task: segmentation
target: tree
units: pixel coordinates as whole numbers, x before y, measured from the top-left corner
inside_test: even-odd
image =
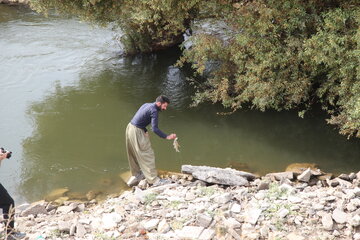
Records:
[[[360,67],[359,63],[360,23],[360,1],[332,0],[323,1],[317,0],[254,0],[241,3],[234,3],[231,10],[227,9],[223,19],[228,25],[231,30],[230,40],[224,41],[218,37],[204,34],[193,36],[193,47],[185,51],[180,63],[190,62],[200,77],[204,75],[204,70],[208,69],[209,63],[217,63],[216,67],[211,70],[210,76],[199,78],[198,90],[193,100],[197,104],[206,101],[219,102],[234,111],[248,105],[263,111],[270,108],[278,110],[298,108],[301,116],[317,99],[330,115],[329,123],[338,125],[342,134],[360,137]]]

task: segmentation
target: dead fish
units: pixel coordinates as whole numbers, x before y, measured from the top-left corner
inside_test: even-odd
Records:
[[[175,152],[180,152],[179,149],[180,146],[178,142],[178,138],[175,138],[173,143],[174,149],[177,151]]]

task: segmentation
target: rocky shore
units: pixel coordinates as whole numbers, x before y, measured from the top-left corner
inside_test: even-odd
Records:
[[[269,239],[278,240],[283,239],[296,240],[319,239],[351,239],[360,240],[360,173],[343,174],[335,178],[315,168],[306,168],[296,167],[283,173],[273,173],[258,177],[252,174],[231,169],[221,169],[204,167],[182,166],[183,174],[173,174],[169,177],[171,183],[155,187],[148,187],[144,181],[138,186],[117,196],[113,196],[101,202],[94,200],[85,202],[75,201],[66,201],[60,204],[44,201],[19,206],[16,210],[17,229],[27,234],[26,239],[164,239],[198,239],[202,240],[219,239]],[[230,182],[237,177],[244,179]]]

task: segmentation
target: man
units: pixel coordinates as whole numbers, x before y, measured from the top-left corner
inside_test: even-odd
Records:
[[[5,221],[5,225],[6,231],[4,238],[10,240],[21,239],[25,237],[25,234],[19,232],[15,232],[14,229],[14,212],[15,214],[14,208],[15,206],[13,198],[12,198],[2,184],[0,182],[0,208],[2,209],[3,213],[3,217]],[[0,154],[0,166],[3,159],[12,157],[11,156],[11,152],[6,151],[2,148],[1,147]]]
[[[126,143],[127,153],[130,169],[132,176],[127,183],[130,187],[138,184],[141,180],[145,178],[149,184],[160,185],[162,180],[158,177],[155,165],[155,155],[150,143],[149,134],[146,128],[151,122],[152,131],[162,138],[170,140],[177,138],[175,133],[168,135],[162,132],[158,127],[158,113],[167,109],[167,107],[170,103],[170,100],[164,96],[159,96],[154,103],[146,103],[141,106],[127,126],[126,131]]]

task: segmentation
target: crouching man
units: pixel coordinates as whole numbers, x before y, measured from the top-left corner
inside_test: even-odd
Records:
[[[149,184],[158,185],[163,184],[163,180],[158,177],[155,165],[155,155],[150,143],[149,134],[146,127],[151,123],[152,131],[162,138],[170,140],[177,138],[175,133],[168,135],[162,132],[158,127],[158,115],[160,111],[165,111],[170,103],[170,100],[164,96],[157,97],[155,102],[151,103],[146,103],[141,106],[127,126],[126,131],[126,143],[127,153],[130,169],[132,176],[127,183],[129,187],[135,186],[143,179],[145,178]]]

